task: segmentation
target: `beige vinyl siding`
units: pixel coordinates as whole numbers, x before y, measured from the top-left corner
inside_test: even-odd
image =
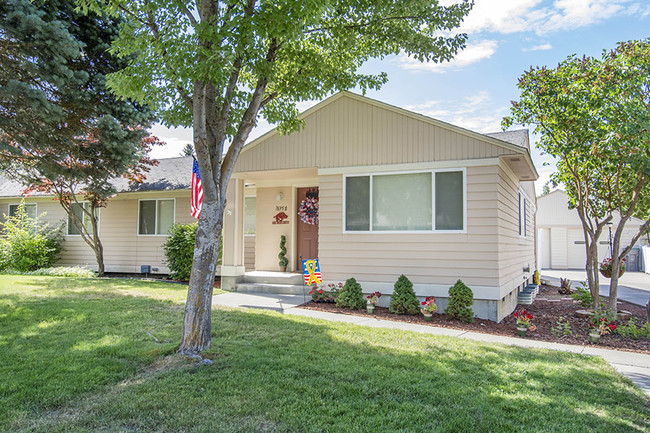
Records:
[[[162,245],[168,237],[159,235],[153,236],[137,235],[138,219],[138,199],[175,198],[175,222],[185,224],[197,221],[189,214],[189,190],[184,191],[139,193],[135,194],[121,194],[110,200],[107,207],[100,209],[100,236],[104,249],[104,264],[107,272],[140,272],[140,265],[150,265],[159,269],[158,273],[167,273],[168,270]],[[96,269],[96,261],[94,253],[81,237],[65,235],[64,250],[57,265],[66,266],[81,265]],[[65,223],[67,215],[59,203],[49,198],[28,198],[26,202],[37,202],[39,214],[47,213],[43,220],[51,224]],[[0,201],[0,209],[6,208],[8,203],[14,203],[15,200],[4,200]]]
[[[255,270],[255,251],[256,235],[244,235],[244,262],[245,268],[247,272]]]
[[[469,135],[462,134],[441,123],[430,123],[420,116],[415,116],[356,99],[344,94],[338,99],[305,117],[305,126],[301,131],[281,136],[274,132],[260,142],[244,148],[235,167],[235,172],[243,172],[317,167],[322,168],[410,163],[417,162],[493,158],[515,152]]]
[[[467,233],[398,233],[384,234],[376,232],[368,233],[343,233],[343,175],[319,176],[320,195],[319,256],[322,264],[321,269],[327,269],[327,280],[343,280],[353,275],[358,281],[379,282],[393,282],[402,274],[406,274],[414,284],[436,284],[453,285],[461,276],[468,285],[499,286],[499,276],[497,262],[497,228],[495,223],[497,212],[494,203],[497,197],[497,166],[467,167]]]
[[[519,234],[519,194],[522,189],[524,193],[531,188],[524,188],[511,171],[504,163],[500,163],[498,170],[498,182],[497,207],[498,216],[497,225],[499,234],[498,239],[498,255],[499,285],[513,285],[512,289],[520,284],[524,283],[524,279],[529,278],[535,270],[535,197],[526,194],[526,236]],[[523,271],[527,266],[531,272]]]

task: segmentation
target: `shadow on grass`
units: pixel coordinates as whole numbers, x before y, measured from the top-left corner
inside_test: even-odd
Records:
[[[206,353],[215,363],[209,366],[160,369],[153,374],[141,375],[147,365],[173,352],[180,337],[183,308],[156,300],[105,294],[99,299],[78,294],[43,298],[0,295],[0,375],[11,380],[0,382],[0,428],[4,419],[10,431],[187,431],[415,431],[482,432],[527,430],[538,431],[647,431],[650,426],[644,397],[598,358],[476,343],[463,340],[321,322],[274,313],[217,309],[213,321],[213,347]],[[163,344],[156,343],[147,333],[150,329]]]

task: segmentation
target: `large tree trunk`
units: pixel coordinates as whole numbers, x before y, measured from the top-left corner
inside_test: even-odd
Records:
[[[204,200],[196,236],[195,249],[185,310],[184,326],[182,341],[178,351],[187,355],[196,355],[210,347],[211,337],[211,308],[216,269],[220,246],[223,216],[223,208],[216,203],[207,203]]]

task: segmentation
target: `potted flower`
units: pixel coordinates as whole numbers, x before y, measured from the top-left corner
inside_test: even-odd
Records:
[[[382,294],[378,291],[372,293],[366,297],[367,299],[367,313],[370,314],[374,314],[374,311],[377,304],[381,295]]]
[[[609,313],[599,308],[595,310],[593,315],[590,319],[590,324],[591,328],[589,334],[589,342],[593,344],[599,344],[601,335],[605,335],[612,331],[616,329],[615,321],[611,320]]]
[[[525,308],[520,310],[513,313],[513,317],[517,318],[516,325],[517,331],[517,335],[521,337],[526,337],[529,328],[531,331],[535,329],[531,322],[533,317]]]
[[[437,306],[435,303],[435,298],[432,296],[428,296],[421,304],[421,311],[424,317],[424,320],[429,322],[432,321],[433,313],[437,312]]]
[[[607,258],[603,260],[600,266],[600,273],[606,278],[611,278],[612,274],[612,258]],[[621,260],[619,270],[619,277],[623,275],[626,271],[626,267],[625,263],[626,259],[625,258]]]

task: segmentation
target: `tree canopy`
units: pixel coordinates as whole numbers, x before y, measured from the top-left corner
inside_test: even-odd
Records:
[[[85,14],[78,12],[74,0],[7,0],[0,2],[0,61],[3,66],[0,72],[0,165],[7,173],[23,182],[28,189],[47,191],[57,197],[84,239],[96,253],[100,273],[103,273],[103,260],[97,228],[97,208],[104,206],[108,197],[115,193],[111,180],[126,174],[137,182],[154,162],[147,157],[147,150],[158,141],[148,135],[146,129],[155,117],[152,110],[131,100],[118,98],[106,88],[106,77],[126,66],[130,60],[110,54],[108,50],[124,22],[121,18],[95,13]],[[80,206],[81,197],[88,202],[89,206]],[[83,224],[84,218],[92,224]]]
[[[195,353],[209,347],[212,288],[220,240],[226,189],[237,158],[259,116],[278,126],[281,132],[296,130],[300,125],[296,102],[320,99],[334,91],[358,88],[362,91],[378,88],[388,80],[385,73],[361,72],[365,60],[403,53],[422,61],[440,62],[451,59],[465,45],[466,35],[452,33],[472,7],[472,0],[463,0],[446,8],[431,0],[398,1],[394,0],[253,0],[237,1],[199,0],[192,2],[157,0],[81,0],[84,10],[103,11],[125,18],[119,37],[112,46],[113,52],[131,58],[129,66],[109,77],[109,86],[116,92],[152,106],[168,126],[193,126],[194,142],[203,188],[203,201],[186,309],[184,334],[180,352]]]
[[[520,100],[512,103],[511,116],[504,119],[503,125],[505,129],[515,122],[536,125],[535,132],[540,134],[539,148],[556,158],[557,171],[551,175],[553,182],[564,186],[570,199],[570,206],[576,208],[581,219],[586,243],[587,259],[586,267],[591,291],[597,307],[599,286],[597,244],[603,229],[615,213],[621,218],[616,228],[611,254],[613,275],[610,290],[609,308],[615,309],[619,267],[627,254],[647,228],[650,221],[650,190],[647,186],[650,172],[650,40],[621,42],[614,50],[604,52],[601,58],[571,56],[554,68],[532,68],[520,78],[518,85],[521,91]],[[621,245],[621,237],[625,226],[632,216],[644,221],[629,245]]]

